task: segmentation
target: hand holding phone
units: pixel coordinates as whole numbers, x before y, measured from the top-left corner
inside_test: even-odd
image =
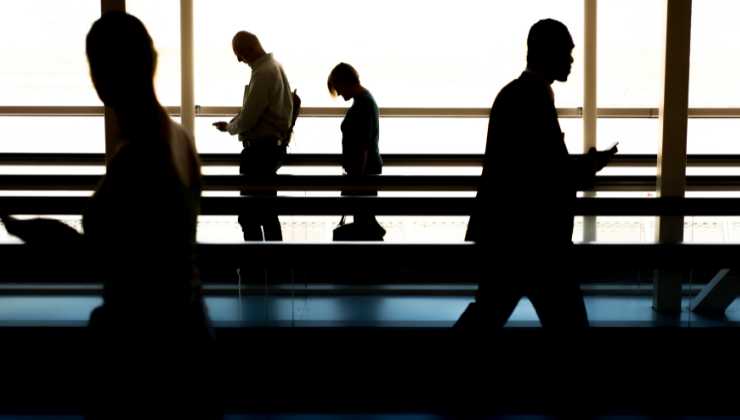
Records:
[[[214,122],[212,125],[218,129],[219,131],[223,132],[227,131],[228,123],[224,121],[217,121],[219,122]]]
[[[619,151],[618,150],[619,141],[616,141],[606,150],[612,153],[610,154],[615,154]]]

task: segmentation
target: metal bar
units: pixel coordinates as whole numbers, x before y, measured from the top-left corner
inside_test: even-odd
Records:
[[[419,244],[379,243],[306,243],[249,242],[237,244],[223,244],[201,243],[197,245],[198,263],[205,281],[215,283],[225,278],[233,283],[233,271],[244,261],[249,261],[252,267],[276,267],[297,269],[302,273],[319,271],[321,281],[341,273],[341,280],[344,284],[357,270],[357,256],[374,261],[383,261],[383,264],[369,269],[373,273],[383,273],[382,282],[386,284],[410,284],[421,278],[423,283],[468,284],[477,282],[480,277],[475,275],[481,262],[480,249],[471,243]],[[572,247],[571,259],[585,261],[586,270],[603,273],[604,266],[619,269],[640,269],[662,267],[702,269],[722,266],[735,259],[740,249],[739,245],[665,244],[577,244]],[[0,277],[15,282],[15,290],[30,284],[51,286],[76,285],[90,292],[99,291],[100,278],[85,271],[86,267],[74,262],[59,260],[57,264],[38,264],[47,259],[42,249],[35,249],[18,244],[0,244],[0,253],[4,258],[4,264],[0,268]],[[59,250],[49,249],[51,260],[58,256]],[[309,283],[302,274],[301,282]],[[4,287],[1,293],[8,292]]]
[[[730,304],[732,304],[737,297],[740,290],[740,282],[736,274],[731,274],[731,269],[721,269],[713,278],[699,293],[691,302],[690,306],[690,310],[696,313],[708,315],[722,315]]]
[[[692,0],[666,0],[666,14],[664,68],[659,122],[660,126],[660,143],[658,161],[657,193],[660,197],[673,198],[682,198],[685,194],[687,183],[686,174],[688,99],[689,95],[689,76]],[[655,283],[654,306],[656,311],[675,315],[681,311],[681,274],[670,270],[656,273]],[[657,240],[662,243],[679,243],[683,241],[684,220],[682,216],[660,216],[656,228]]]
[[[490,112],[489,108],[380,108],[380,117],[439,118],[487,118]],[[103,116],[103,106],[0,106],[0,116]],[[633,118],[638,119],[659,117],[659,108],[597,108],[597,114],[599,118]],[[688,108],[688,118],[740,118],[740,108]],[[337,117],[343,117],[347,108],[303,107],[300,114],[303,118]],[[203,106],[197,105],[195,115],[199,117],[220,117],[232,115],[239,111],[239,107],[223,106]],[[559,117],[568,118],[581,118],[584,111],[580,108],[558,108]],[[180,116],[180,106],[166,106],[165,108],[171,116]]]
[[[105,162],[103,154],[87,153],[0,153],[0,165],[25,165],[36,166],[47,165],[58,166],[101,165]],[[484,155],[476,154],[382,154],[384,166],[422,166],[435,167],[439,166],[462,167],[481,167]],[[341,162],[341,154],[288,154],[282,166],[339,166]],[[740,167],[740,155],[700,155],[687,155],[687,162],[689,167]],[[656,155],[617,155],[609,166],[614,167],[655,167],[657,162]],[[212,154],[206,153],[200,155],[202,164],[206,166],[239,166],[239,154]]]
[[[584,73],[583,89],[584,93],[583,116],[582,120],[583,126],[583,153],[592,148],[596,148],[597,142],[597,36],[597,0],[584,0],[584,61],[583,65]],[[583,242],[595,242],[597,238],[596,217],[584,217],[583,224]],[[596,193],[586,192],[585,197],[594,197]]]
[[[332,191],[344,189],[398,191],[477,191],[479,176],[469,176],[381,175],[354,179],[346,176],[336,175],[279,175],[268,181],[250,181],[239,175],[209,175],[203,177],[204,190],[239,191],[261,191],[275,189],[286,191]],[[13,191],[92,191],[97,185],[102,175],[0,175],[0,190]],[[655,177],[645,176],[599,176],[595,182],[594,189],[602,191],[654,191]],[[740,177],[692,177],[700,190],[731,190],[740,188]]]
[[[275,189],[283,191],[337,191],[343,189],[397,191],[477,191],[479,177],[472,175],[439,176],[433,175],[381,175],[358,179],[340,175],[279,175],[268,181],[250,182],[239,175],[205,175],[203,179],[204,189],[214,191],[261,191]],[[58,175],[0,175],[0,191],[90,191],[95,188],[102,175]],[[585,191],[646,192],[655,191],[656,176],[597,176],[593,186]],[[689,176],[687,180],[687,191],[740,191],[740,176]]]
[[[194,136],[195,134],[195,111],[194,88],[194,46],[193,33],[194,29],[193,20],[193,0],[180,0],[180,24],[181,46],[181,110],[182,108],[181,122],[182,126]]]
[[[358,209],[367,210],[379,215],[420,216],[468,216],[476,200],[471,197],[295,197],[279,196],[275,198],[255,197],[202,197],[202,215],[236,215],[243,206],[248,206],[252,209],[264,208],[273,210],[283,215],[338,215],[347,214]],[[575,201],[574,210],[575,215],[628,216],[682,215],[689,216],[740,216],[740,198],[690,198],[686,199],[626,198],[580,198]],[[6,196],[0,198],[0,208],[8,214],[44,215],[81,215],[87,205],[90,197],[26,197]],[[537,217],[537,213],[533,210],[532,217]]]

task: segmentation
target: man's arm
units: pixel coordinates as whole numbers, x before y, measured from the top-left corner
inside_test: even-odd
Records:
[[[247,132],[253,129],[269,104],[269,94],[274,82],[270,78],[257,73],[251,82],[249,90],[242,107],[240,111],[227,125],[227,130],[230,134],[235,135]]]
[[[356,111],[348,135],[352,138],[348,141],[351,146],[351,156],[350,160],[352,172],[359,175],[367,175],[367,164],[369,157],[370,150],[374,145],[373,128],[375,116],[370,106],[366,104],[359,104],[358,108]]]
[[[613,157],[617,152],[616,146],[610,149],[602,151],[597,151],[593,147],[585,155],[577,155],[571,156],[571,171],[572,177],[576,185],[579,189],[592,186],[595,175],[605,167],[606,167]]]

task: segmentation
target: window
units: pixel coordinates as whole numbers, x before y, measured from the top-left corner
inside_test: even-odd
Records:
[[[737,41],[740,37],[740,29],[736,18],[740,12],[740,3],[733,0],[705,0],[692,2],[692,20],[689,107],[740,107],[740,84],[737,79],[740,72],[740,45]]]
[[[666,12],[664,2],[658,1],[630,0],[603,0],[598,2],[597,43],[597,99],[599,107],[654,108],[658,107],[660,102],[664,45]]]
[[[293,87],[298,89],[306,107],[343,107],[344,103],[329,96],[325,85],[329,72],[340,61],[348,62],[357,68],[364,85],[372,91],[380,107],[489,107],[498,91],[525,68],[526,39],[529,28],[538,19],[552,17],[563,21],[570,29],[576,44],[574,54],[577,62],[581,60],[583,24],[582,2],[541,0],[502,2],[417,0],[353,3],[351,15],[364,17],[350,20],[347,3],[341,0],[248,2],[223,0],[218,2],[195,2],[195,23],[196,103],[205,106],[236,106],[241,103],[242,87],[248,81],[249,69],[237,62],[232,52],[231,39],[238,30],[247,30],[256,34],[268,52],[274,52],[276,59],[282,63]],[[568,83],[557,88],[559,107],[577,107],[582,103],[580,66],[574,66],[574,73]]]
[[[91,83],[85,53],[85,37],[92,24],[100,15],[100,0],[77,0],[69,1],[47,0],[27,0],[23,1],[3,2],[0,14],[0,37],[3,41],[3,59],[0,68],[0,106],[94,106],[100,103]]]
[[[154,46],[158,54],[157,71],[155,77],[155,87],[160,102],[166,106],[180,106],[181,102],[180,23],[180,0],[126,0],[126,8],[127,12],[136,16],[143,22],[153,40]]]

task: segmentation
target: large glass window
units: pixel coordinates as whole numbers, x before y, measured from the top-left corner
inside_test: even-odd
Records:
[[[380,153],[427,154],[482,154],[485,150],[488,118],[380,118]],[[296,126],[289,150],[290,153],[341,153],[341,117],[329,118],[301,118]],[[198,149],[202,153],[238,153],[242,148],[236,137],[215,130],[211,123],[225,118],[213,118],[197,118],[196,123],[196,136]],[[582,121],[577,118],[561,118],[560,123],[569,152],[580,154],[583,148]]]
[[[100,0],[73,0],[69,1],[45,0],[3,1],[0,13],[0,38],[2,42],[2,64],[0,68],[0,105],[5,106],[54,106],[59,105],[76,106],[99,105],[99,100],[93,89],[85,56],[85,37],[91,25],[100,15]],[[2,134],[6,139],[7,133]]]
[[[583,24],[582,2],[542,0],[503,2],[468,0],[453,2],[437,0],[421,0],[353,2],[351,7],[343,0],[246,2],[237,0],[195,2],[195,23],[196,103],[206,106],[240,104],[244,85],[249,79],[249,69],[235,60],[231,45],[232,36],[239,30],[247,30],[258,35],[267,51],[274,52],[276,59],[282,63],[293,87],[298,89],[308,107],[345,106],[342,101],[332,99],[327,92],[326,79],[332,67],[343,60],[356,67],[364,84],[372,91],[381,107],[489,107],[497,92],[525,68],[526,39],[529,28],[538,19],[549,17],[561,20],[571,29],[576,45],[574,56],[577,62],[581,60]],[[581,105],[581,66],[576,65],[569,83],[556,87],[559,107],[576,107]]]
[[[104,130],[104,120],[102,116],[80,117],[64,117],[23,116],[19,117],[0,117],[0,153],[103,153],[105,149]]]
[[[659,132],[658,119],[654,118],[599,118],[597,123],[598,135],[597,144],[599,149],[605,149],[611,146],[614,142],[619,141],[619,154],[657,154],[658,146],[658,138]]]
[[[136,16],[144,23],[152,39],[158,54],[158,63],[155,78],[155,86],[159,100],[164,106],[179,106],[181,102],[181,76],[180,19],[180,0],[126,0],[126,11]]]
[[[695,118],[688,121],[687,147],[689,154],[740,154],[740,118],[711,118],[703,119]]]
[[[690,76],[690,107],[740,107],[740,84],[737,79],[740,72],[740,43],[737,42],[740,37],[740,27],[737,23],[737,17],[740,12],[740,2],[733,0],[703,0],[692,2],[692,22]]]
[[[603,0],[598,2],[597,43],[597,99],[599,107],[625,107],[629,108],[650,107],[658,107],[660,101],[662,74],[662,59],[666,13],[664,2],[658,1],[630,0]]]
[[[732,0],[704,0],[692,2],[691,55],[690,70],[689,106],[696,108],[740,108],[740,84],[737,79],[740,72],[740,46],[737,41],[740,37],[740,28],[735,20],[740,10],[740,3]],[[740,154],[740,118],[695,118],[688,121],[687,149],[689,154]],[[739,241],[737,217],[687,217],[685,221],[684,240],[688,242],[735,242]],[[694,175],[706,174],[717,175],[736,175],[739,168],[689,168],[687,172]],[[738,197],[738,192],[724,192],[690,191],[686,196],[719,197]]]

